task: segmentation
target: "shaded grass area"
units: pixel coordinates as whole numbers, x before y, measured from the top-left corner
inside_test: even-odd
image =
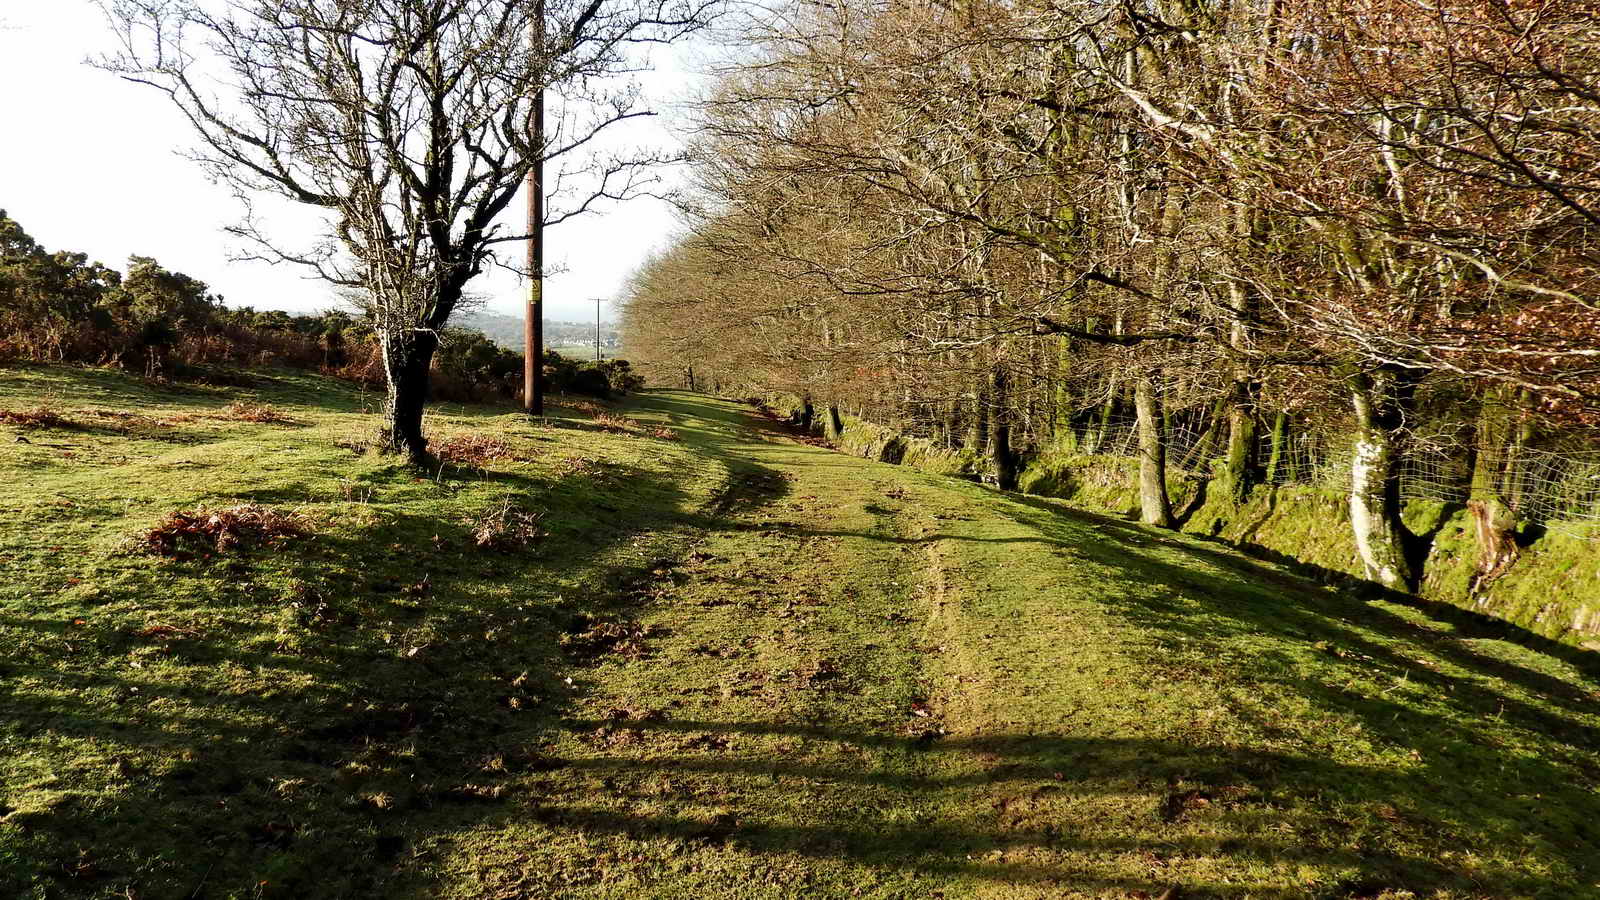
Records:
[[[359,394],[311,379],[175,397],[93,374],[9,369],[0,380],[0,408],[56,390],[64,416],[103,387],[151,419],[195,415],[187,443],[63,429],[27,431],[32,445],[0,444],[0,475],[25,484],[5,518],[0,675],[5,703],[0,873],[22,896],[547,897],[1167,897],[1463,898],[1600,897],[1600,677],[1580,654],[1548,655],[1430,606],[1353,598],[1212,543],[852,457],[764,433],[736,405],[678,392],[651,392],[625,412],[646,428],[614,430],[578,415],[537,425],[493,409],[447,409],[429,427],[491,435],[513,451],[482,466],[420,478],[382,458],[341,449],[365,427]],[[316,533],[279,550],[169,562],[119,555],[119,540],[173,508],[240,499],[300,509]],[[466,520],[508,497],[543,512],[544,541],[510,555],[477,550]],[[213,422],[203,417],[238,400],[276,405],[302,427]],[[648,438],[658,424],[681,440]]]
[[[515,458],[420,475],[361,443],[375,422],[359,412],[373,401],[338,382],[299,375],[261,374],[250,389],[167,389],[100,372],[38,367],[0,373],[0,408],[46,403],[69,424],[7,433],[0,454],[6,502],[0,514],[0,692],[6,712],[0,728],[0,896],[387,896],[416,876],[406,857],[426,836],[455,828],[465,809],[503,800],[509,776],[540,766],[535,743],[572,696],[562,644],[577,616],[627,604],[654,567],[729,506],[754,495],[738,487],[749,471],[667,442],[575,430],[559,415],[540,425],[502,409],[444,407],[427,422],[432,435],[489,434],[513,447]],[[311,521],[313,535],[282,545],[167,560],[135,552],[129,540],[177,509],[265,503]],[[543,541],[511,554],[479,549],[471,531],[481,512],[508,501],[542,513]],[[227,408],[240,401],[282,409],[299,427],[229,420]],[[138,416],[141,430],[84,427],[99,407]]]

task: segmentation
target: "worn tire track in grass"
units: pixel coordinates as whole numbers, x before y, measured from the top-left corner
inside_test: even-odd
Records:
[[[634,599],[644,649],[576,661],[572,713],[550,732],[528,804],[464,834],[437,870],[440,888],[461,896],[858,897],[1597,897],[1600,688],[1592,669],[1471,631],[1448,615],[1399,603],[1362,603],[1208,543],[839,454],[742,427],[732,404],[662,393],[644,407],[730,463],[747,496],[678,563],[662,566]]]
[[[921,555],[899,533],[895,514],[874,502],[882,488],[807,463],[820,451],[740,428],[713,435],[731,457],[746,503],[732,503],[726,520],[674,566],[658,569],[637,618],[652,634],[644,659],[606,658],[574,674],[586,694],[544,751],[555,771],[542,782],[544,800],[530,813],[537,820],[479,835],[456,889],[464,896],[650,893],[659,896],[739,896],[921,892],[925,881],[903,840],[884,842],[885,830],[934,846],[942,836],[918,830],[933,815],[924,808],[914,709],[921,699],[915,622]],[[680,412],[672,426],[694,439]],[[859,469],[857,462],[826,455],[828,461]]]

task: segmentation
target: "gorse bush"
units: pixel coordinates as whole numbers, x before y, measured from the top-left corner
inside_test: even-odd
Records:
[[[548,350],[545,357],[545,371],[551,390],[560,393],[573,393],[603,398],[638,390],[644,383],[644,379],[633,371],[628,361],[619,359],[596,362],[581,362],[570,359]]]
[[[124,273],[90,260],[82,253],[47,251],[0,209],[0,359],[113,366],[153,378],[217,378],[216,367],[283,366],[315,370],[382,389],[384,377],[381,354],[371,325],[348,313],[334,309],[313,315],[228,307],[198,279],[165,269],[154,259],[135,256]],[[523,354],[500,347],[476,330],[446,328],[433,363],[431,390],[435,398],[460,402],[520,399],[523,378]],[[552,391],[602,397],[639,388],[643,381],[631,372],[627,362],[579,363],[547,352],[545,367]]]

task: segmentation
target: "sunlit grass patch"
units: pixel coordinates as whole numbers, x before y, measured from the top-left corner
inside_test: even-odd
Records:
[[[50,431],[48,442],[0,445],[0,475],[11,492],[0,512],[0,690],[0,895],[27,897],[783,897],[1562,898],[1599,896],[1600,680],[1575,657],[1537,652],[1421,605],[1360,601],[1207,542],[759,434],[738,406],[675,392],[651,393],[618,410],[645,428],[671,428],[679,442],[594,428],[587,414],[539,422],[508,408],[440,406],[427,419],[437,451],[459,436],[482,454],[423,474],[392,456],[340,446],[376,429],[369,398],[343,384],[265,373],[238,393],[307,424],[297,429],[213,419],[239,397],[218,388],[180,392],[96,372],[0,369],[0,408],[22,408],[48,392],[61,415],[92,424],[108,409],[171,426]],[[207,534],[184,559],[127,553],[126,542],[169,516],[239,507],[295,513],[307,532],[282,544],[244,540],[220,554]]]

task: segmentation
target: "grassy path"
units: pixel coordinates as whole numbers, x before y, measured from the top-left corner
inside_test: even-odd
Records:
[[[460,896],[577,896],[1410,897],[1595,896],[1600,858],[1597,680],[1566,663],[1405,606],[1358,603],[1212,545],[749,432],[731,406],[680,395],[658,395],[648,404],[709,453],[729,458],[744,488],[742,503],[679,564],[663,570],[633,613],[656,630],[642,659],[605,659],[581,673],[581,697],[548,746],[551,771],[538,777],[524,813],[477,827],[439,872]]]
[[[0,372],[0,410],[48,395],[70,425],[27,431],[29,443],[0,443],[0,536],[0,897],[1131,897],[1600,898],[1600,677],[1590,654],[1519,646],[1469,616],[1387,602],[1361,603],[1211,544],[796,443],[735,404],[670,391],[645,395],[618,421],[565,412],[544,426],[489,408],[444,408],[429,423],[435,434],[499,441],[489,458],[426,478],[349,446],[367,424],[360,395],[325,381],[276,375],[247,390],[161,391],[103,374],[47,369]],[[173,509],[244,501],[291,506],[313,523],[314,535],[280,548],[164,562],[126,552],[126,539]],[[541,510],[547,537],[527,553],[475,549],[472,520],[509,502]],[[240,422],[236,400],[274,403],[288,423]]]

